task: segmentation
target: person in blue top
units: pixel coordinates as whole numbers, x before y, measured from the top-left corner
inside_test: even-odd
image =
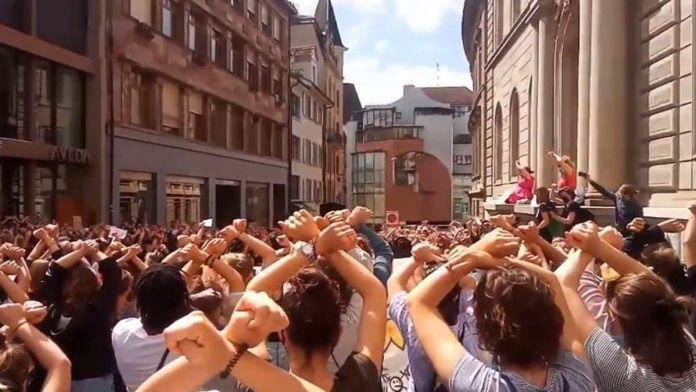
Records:
[[[628,234],[627,229],[628,224],[636,218],[640,218],[644,217],[643,208],[639,203],[637,199],[638,190],[632,185],[626,184],[621,185],[615,193],[608,190],[600,184],[594,181],[588,173],[580,172],[579,175],[587,180],[600,194],[614,203],[615,211],[615,225],[624,235]]]

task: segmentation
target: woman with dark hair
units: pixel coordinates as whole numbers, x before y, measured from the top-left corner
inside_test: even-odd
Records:
[[[272,293],[284,287],[283,297],[280,302],[290,321],[289,327],[279,333],[289,355],[291,372],[327,390],[344,391],[375,391],[381,389],[380,376],[386,320],[386,295],[383,286],[369,270],[342,250],[352,249],[357,235],[346,223],[333,223],[321,233],[311,215],[305,211],[300,211],[280,226],[291,238],[301,241],[294,244],[291,253],[274,264],[253,279],[246,288],[250,291]],[[321,256],[362,297],[361,314],[348,316],[358,318],[358,327],[355,331],[341,328],[346,322],[341,311],[341,300],[337,283],[331,280],[322,269],[312,265]],[[342,347],[351,344],[352,354],[345,355]],[[329,368],[333,363],[338,370],[335,375]],[[302,241],[310,241],[317,238],[314,246]]]
[[[107,390],[113,388],[114,356],[111,340],[111,329],[114,324],[118,298],[121,293],[122,272],[116,261],[117,256],[108,257],[100,251],[97,241],[91,240],[84,243],[80,242],[73,245],[73,251],[58,258],[50,264],[42,280],[37,298],[48,307],[48,315],[39,327],[45,333],[61,348],[72,362],[72,391],[79,391]],[[55,240],[44,229],[39,229],[35,234],[56,257],[62,253]]]
[[[562,265],[557,272],[585,347],[599,391],[692,391],[696,383],[696,341],[687,330],[688,318],[687,312],[667,283],[646,267],[601,239],[596,225],[590,222],[574,227],[568,238],[572,245],[582,251]],[[593,257],[604,261],[621,276],[608,286],[606,296],[611,313],[618,321],[623,333],[624,349],[607,332],[600,328],[577,293],[578,279]]]
[[[561,216],[554,211],[551,212],[551,217],[556,221],[562,224],[569,230],[576,225],[587,221],[594,220],[594,216],[590,211],[582,209],[581,205],[575,201],[576,197],[574,190],[567,188],[563,188],[559,190],[558,195],[564,204]]]
[[[540,231],[541,236],[548,242],[552,242],[554,235],[560,230],[556,221],[552,219],[551,214],[556,212],[556,205],[551,201],[549,189],[544,187],[541,187],[536,189],[535,193],[537,202],[539,206],[535,217],[535,221]]]
[[[558,281],[551,272],[528,262],[510,259],[506,264],[496,258],[514,254],[519,244],[518,239],[508,233],[497,230],[488,234],[468,249],[459,249],[449,254],[447,268],[440,269],[427,278],[408,295],[408,302],[416,332],[440,379],[447,381],[451,392],[470,391],[480,392],[537,390],[560,392],[593,391],[592,373],[584,360],[584,353]],[[494,366],[489,366],[476,358],[453,335],[437,311],[437,304],[460,279],[475,270],[488,270],[474,291],[474,313],[481,347],[491,352]]]

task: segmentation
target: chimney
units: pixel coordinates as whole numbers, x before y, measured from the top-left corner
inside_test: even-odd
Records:
[[[415,88],[415,85],[411,84],[408,84],[403,86],[403,94],[405,95],[410,91]]]

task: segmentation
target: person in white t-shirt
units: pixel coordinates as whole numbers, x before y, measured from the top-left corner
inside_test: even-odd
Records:
[[[112,341],[118,369],[125,385],[129,391],[134,391],[149,377],[166,364],[178,357],[167,350],[163,333],[164,329],[191,311],[187,286],[180,270],[168,265],[159,264],[150,267],[142,273],[135,288],[137,308],[140,314],[140,318],[127,318],[117,323],[112,332]],[[236,381],[232,379],[223,380],[216,378],[207,383],[203,390],[213,390],[236,391]]]

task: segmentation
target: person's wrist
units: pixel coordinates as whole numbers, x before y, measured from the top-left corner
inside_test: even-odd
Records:
[[[16,320],[17,321],[14,320],[6,324],[9,328],[9,334],[12,335],[18,331],[23,325],[28,324],[28,320],[27,319],[23,317],[23,318]]]

